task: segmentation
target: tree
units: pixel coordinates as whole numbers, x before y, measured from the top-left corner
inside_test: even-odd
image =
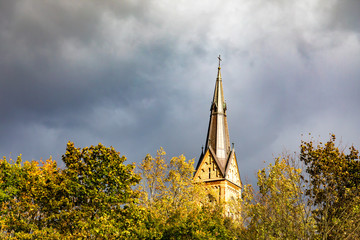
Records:
[[[336,135],[331,135],[330,140],[324,144],[320,142],[316,147],[312,141],[306,142],[302,140],[301,149],[300,160],[304,162],[306,166],[306,171],[309,175],[309,184],[306,193],[309,198],[308,204],[313,208],[313,215],[316,221],[317,227],[318,237],[322,239],[360,239],[360,171],[359,152],[352,145],[349,149],[349,154],[335,146]]]
[[[142,238],[147,239],[235,239],[236,235],[235,227],[232,221],[224,216],[224,210],[222,205],[214,205],[206,201],[208,193],[202,184],[193,183],[193,177],[194,171],[193,160],[188,161],[183,155],[171,158],[169,163],[165,160],[166,155],[162,147],[157,153],[156,157],[153,157],[149,154],[145,157],[139,167],[142,178],[142,205],[146,207],[147,215],[145,223],[141,226]]]
[[[167,165],[164,158],[166,154],[162,147],[157,151],[157,155],[154,159],[149,153],[146,156],[138,167],[140,171],[142,178],[141,184],[142,186],[142,203],[147,207],[151,207],[154,202],[157,202],[162,195],[163,195],[163,191],[165,187],[165,179],[167,172]]]
[[[61,190],[59,186],[61,178],[55,161],[50,159],[45,162],[41,162],[42,166],[36,161],[22,163],[21,155],[16,161],[8,161],[4,158],[0,160],[0,193],[1,211],[0,209],[1,237],[5,238],[13,237],[21,239],[32,239],[36,238],[49,239],[56,239],[60,238],[60,233],[54,226],[56,223],[56,217],[59,211],[61,200],[57,193]]]
[[[101,144],[81,149],[75,148],[73,143],[69,142],[67,146],[66,152],[62,159],[67,166],[63,173],[65,177],[69,203],[62,212],[61,218],[63,223],[62,229],[69,231],[72,235],[81,237],[102,238],[129,238],[136,232],[135,223],[138,219],[139,210],[136,205],[138,198],[138,193],[131,188],[140,182],[140,176],[134,173],[134,165],[124,165],[125,157],[120,157],[113,147],[107,148]]]
[[[56,162],[50,159],[40,165],[35,161],[23,163],[20,156],[16,162],[8,161],[4,158],[0,160],[0,210],[1,238],[36,239],[84,238],[91,239],[122,239],[137,238],[137,224],[143,220],[143,211],[138,205],[138,193],[132,189],[140,180],[140,176],[134,173],[134,165],[124,165],[125,157],[121,157],[113,148],[107,148],[100,144],[96,146],[87,147],[82,149],[74,147],[73,143],[69,142],[63,160],[67,166],[63,171],[57,167]]]
[[[305,203],[302,199],[301,176],[301,169],[293,167],[288,158],[277,158],[274,164],[270,164],[267,168],[260,170],[257,175],[259,191],[256,193],[250,185],[244,186],[242,199],[240,199],[242,218],[244,228],[241,234],[244,238],[265,239],[308,239],[311,232],[311,219],[306,217]]]

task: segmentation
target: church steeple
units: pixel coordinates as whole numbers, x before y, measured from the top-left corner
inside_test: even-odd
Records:
[[[226,112],[227,108],[224,98],[220,63],[221,59],[219,54],[219,63],[213,98],[210,110],[210,118],[205,147],[202,151],[199,161],[197,165],[194,180],[203,182],[214,189],[218,189],[218,196],[215,198],[226,202],[233,198],[239,198],[241,194],[241,187],[242,185],[234,148],[230,149],[230,143]]]
[[[221,164],[225,167],[226,159],[230,151],[230,146],[228,126],[227,122],[226,113],[227,108],[224,99],[223,88],[222,84],[221,71],[220,61],[222,61],[219,54],[219,64],[217,76],[214,93],[213,100],[211,105],[209,126],[205,149],[212,148]]]

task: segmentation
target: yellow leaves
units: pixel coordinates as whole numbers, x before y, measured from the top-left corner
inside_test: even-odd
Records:
[[[146,196],[143,203],[146,205],[152,204],[153,201],[161,197],[162,190],[165,188],[165,181],[164,181],[166,173],[167,168],[167,164],[165,162],[165,152],[161,147],[157,152],[155,159],[149,154],[145,157],[139,166],[140,173],[142,178],[143,196]]]
[[[359,185],[360,179],[360,175],[354,174],[360,171],[360,166],[358,152],[352,145],[349,149],[350,153],[345,152],[343,148],[335,146],[335,142],[336,138],[334,134],[331,134],[329,139],[324,145],[321,141],[315,148],[311,143],[302,142],[300,158],[306,165],[306,171],[310,176],[308,189],[306,189],[306,193],[313,208],[313,214],[317,221],[318,231],[320,235],[325,237],[332,236],[331,238],[341,238],[345,236],[345,229],[349,230],[352,227],[351,222],[353,218],[353,214],[349,209],[360,192]],[[350,237],[355,239],[357,237]]]
[[[16,236],[27,234],[31,231],[31,238],[43,240],[47,233],[50,239],[59,239],[59,230],[66,236],[80,237],[97,236],[106,239],[116,236],[115,232],[119,233],[124,222],[119,219],[131,203],[136,202],[136,193],[130,187],[138,182],[139,178],[133,171],[134,165],[125,166],[121,163],[125,160],[112,148],[107,148],[102,145],[83,149],[75,149],[73,143],[68,142],[66,153],[63,157],[69,168],[62,170],[57,167],[56,161],[50,159],[38,162],[29,162],[10,164],[0,159],[0,191],[1,211],[0,222],[6,229],[2,229],[2,233],[16,233]],[[136,212],[136,208],[131,208],[131,212],[126,212],[128,221],[132,216],[132,212]],[[110,231],[113,235],[107,235]],[[96,221],[100,219],[101,223]],[[58,236],[54,238],[50,236]]]
[[[250,234],[251,238],[260,239],[271,239],[271,235],[281,239],[296,239],[304,233],[305,223],[303,220],[305,219],[304,205],[301,201],[301,196],[302,192],[301,185],[301,169],[295,168],[291,163],[290,159],[286,158],[277,158],[274,163],[265,168],[258,171],[258,180],[257,184],[259,188],[259,192],[254,191],[251,186],[244,186],[241,200],[242,218]]]
[[[183,155],[171,158],[170,162],[166,164],[165,155],[165,151],[161,148],[154,159],[149,153],[143,160],[139,167],[142,177],[142,187],[143,195],[147,195],[147,198],[142,198],[142,204],[147,207],[147,210],[152,219],[163,228],[170,227],[166,221],[181,218],[187,219],[189,213],[198,209],[200,209],[200,203],[203,196],[204,189],[202,184],[193,184],[194,160],[188,161]]]

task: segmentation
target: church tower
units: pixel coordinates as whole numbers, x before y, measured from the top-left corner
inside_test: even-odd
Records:
[[[208,131],[205,145],[205,149],[203,149],[197,165],[194,177],[194,181],[205,182],[206,186],[210,186],[217,196],[214,196],[218,201],[227,202],[232,199],[240,198],[242,184],[235,153],[234,146],[230,146],[229,132],[228,128],[226,111],[227,111],[226,103],[224,100],[220,63],[221,59],[219,55],[219,64],[213,99],[210,110],[210,117]]]

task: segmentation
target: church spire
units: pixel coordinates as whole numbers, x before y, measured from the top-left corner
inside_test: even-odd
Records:
[[[230,153],[230,145],[228,128],[226,114],[226,104],[224,100],[222,81],[221,74],[221,69],[220,65],[221,59],[219,54],[219,63],[217,76],[214,93],[211,109],[210,119],[208,132],[205,149],[210,148],[213,150],[220,163],[225,167],[228,154]]]
[[[210,118],[206,141],[205,149],[202,150],[196,169],[194,180],[205,183],[206,186],[210,186],[214,191],[214,196],[216,200],[228,202],[232,199],[237,199],[241,197],[241,189],[242,185],[234,148],[230,149],[230,144],[229,135],[226,112],[227,110],[224,98],[220,64],[221,59],[219,54],[219,63],[213,98],[210,110]]]

